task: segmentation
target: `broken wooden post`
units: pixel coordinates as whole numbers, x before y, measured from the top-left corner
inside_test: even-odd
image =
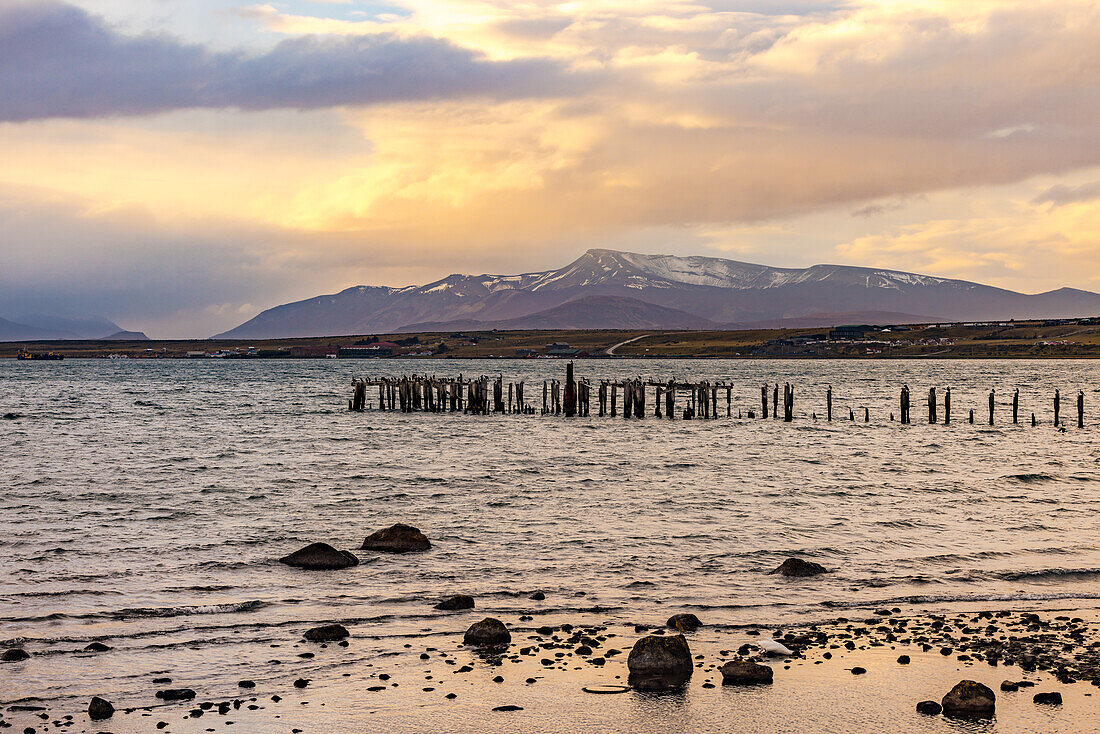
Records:
[[[865,423],[869,423],[869,407],[865,407]]]
[[[1034,412],[1032,412],[1031,415],[1031,423],[1032,427],[1036,427],[1037,423],[1036,417]]]
[[[994,390],[991,390],[989,394],[988,401],[988,423],[990,426],[994,425],[994,409],[995,403]]]
[[[951,412],[951,388],[947,387],[945,391],[944,406],[944,425],[950,424]]]
[[[937,411],[936,390],[934,386],[929,389],[928,400],[928,420],[929,424],[933,424],[937,423]]]
[[[726,387],[727,409],[727,417],[731,417],[732,405],[732,385]]]
[[[969,422],[970,424],[974,424],[974,410],[970,408],[969,413]]]
[[[827,407],[827,421],[832,422],[832,399],[833,395],[831,385],[827,387],[826,397]]]
[[[658,384],[655,387],[655,408],[654,417],[658,418],[662,418],[662,386]]]
[[[674,379],[670,379],[666,392],[666,406],[665,404],[667,418],[671,420],[675,418],[675,394],[676,388]]]
[[[1079,391],[1077,398],[1077,406],[1078,428],[1084,428],[1084,395],[1083,391]]]
[[[773,391],[772,412],[772,418],[774,419],[778,418],[779,398],[779,388],[778,383],[775,383]]]
[[[1054,426],[1057,427],[1059,426],[1060,405],[1060,392],[1056,388],[1054,398]]]
[[[543,383],[542,402],[542,414],[545,415],[548,413],[548,384],[545,379]]]
[[[1019,394],[1019,390],[1017,387],[1014,391],[1012,402],[1012,420],[1013,424],[1018,424]]]
[[[617,389],[617,384],[612,382],[611,387],[611,404],[610,417],[616,417]]]
[[[574,380],[574,365],[571,360],[566,367],[566,381],[564,387],[564,412],[566,417],[572,417],[576,415],[577,401],[577,391],[576,384]]]
[[[766,384],[761,386],[761,395],[762,407],[761,418],[767,418],[768,414],[768,385]]]

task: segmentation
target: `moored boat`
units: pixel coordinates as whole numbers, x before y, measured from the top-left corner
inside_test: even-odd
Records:
[[[25,349],[21,349],[17,355],[17,359],[22,360],[45,360],[56,361],[63,360],[64,356],[61,354],[56,352],[32,353]]]

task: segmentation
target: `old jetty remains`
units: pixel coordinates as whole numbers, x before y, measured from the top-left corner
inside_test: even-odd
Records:
[[[525,381],[505,381],[503,375],[442,377],[423,375],[354,379],[348,411],[361,412],[366,410],[486,415],[501,414],[591,416],[593,391],[596,397],[596,416],[643,419],[649,412],[654,418],[711,419],[734,417],[734,384],[727,381],[682,382],[672,378],[668,382],[639,377],[595,382],[575,376],[573,362],[567,363],[564,382],[556,379],[542,380],[540,395],[536,384],[532,401],[530,385]],[[736,418],[795,420],[795,385],[787,381],[782,387],[778,382],[760,385],[759,409],[737,410]],[[940,403],[936,386],[927,390],[928,424],[951,424],[953,391],[947,386]],[[901,385],[898,395],[899,423],[911,424],[911,397],[909,385]],[[834,392],[830,384],[820,397],[826,422],[834,421]],[[855,423],[858,406],[865,424],[870,422],[870,405],[848,406],[848,420]],[[1053,426],[1062,428],[1060,390],[1053,391]],[[1085,428],[1084,392],[1079,390],[1076,401],[1077,428]],[[987,405],[988,425],[995,426],[996,392],[990,389]],[[1017,388],[1011,398],[1012,424],[1019,424],[1020,394]],[[968,421],[975,423],[975,409],[970,407]],[[1033,411],[1030,425],[1040,424]],[[809,415],[814,420],[819,419],[815,408]],[[888,417],[892,423],[896,414],[891,410]]]

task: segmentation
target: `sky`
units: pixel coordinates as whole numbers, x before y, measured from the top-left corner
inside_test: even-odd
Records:
[[[1067,286],[1100,291],[1100,4],[1090,0],[580,0],[573,2],[480,0],[0,0],[0,318],[32,313],[102,316],[155,337],[203,337],[232,327],[271,306],[361,284],[402,286],[460,273],[515,273],[561,267],[591,247],[729,258],[785,267],[832,263],[880,267],[972,280],[1031,293]]]

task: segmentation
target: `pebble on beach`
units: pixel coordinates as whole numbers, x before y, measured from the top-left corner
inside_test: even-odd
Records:
[[[303,635],[306,640],[316,642],[327,642],[345,639],[349,634],[348,630],[341,624],[330,624],[309,629]]]
[[[417,528],[402,523],[398,523],[390,527],[377,531],[366,537],[360,549],[392,553],[401,553],[425,551],[431,548],[431,544],[428,538]]]
[[[739,659],[725,663],[719,670],[722,676],[722,685],[753,685],[770,684],[773,680],[773,671],[771,667],[748,660]]]
[[[973,680],[964,680],[957,683],[943,698],[941,702],[944,715],[962,717],[980,717],[991,716],[995,710],[995,693],[988,687]]]
[[[112,704],[104,699],[99,697],[93,697],[89,704],[87,713],[90,719],[95,720],[100,720],[109,718],[113,716],[115,710]]]
[[[702,624],[698,617],[694,614],[690,613],[682,613],[674,615],[667,620],[666,626],[682,632],[696,631]]]
[[[472,609],[475,605],[473,596],[458,594],[445,598],[434,606],[435,609],[449,611]]]
[[[496,618],[487,618],[471,625],[464,634],[463,642],[468,645],[477,646],[493,646],[506,645],[511,642],[511,636],[506,626]]]

